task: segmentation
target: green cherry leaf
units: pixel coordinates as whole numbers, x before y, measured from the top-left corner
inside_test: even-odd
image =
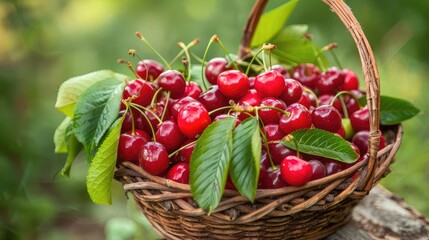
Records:
[[[88,156],[90,157],[111,124],[117,119],[120,108],[120,102],[123,90],[125,84],[123,82],[118,84],[117,80],[113,78],[109,78],[96,83],[87,89],[79,98],[76,104],[73,120],[73,130],[76,137],[84,146]]]
[[[256,192],[259,176],[261,152],[261,142],[260,131],[258,121],[255,117],[251,117],[242,122],[241,124],[236,127],[233,133],[233,147],[232,158],[230,166],[230,172],[232,181],[240,193],[245,196],[253,203]]]
[[[122,123],[125,116],[119,119],[113,123],[114,128],[107,136],[102,143],[95,155],[89,167],[89,168],[86,180],[87,189],[90,197],[94,203],[111,205],[111,186],[113,178],[114,170],[115,165],[117,157],[117,151]]]
[[[197,141],[190,162],[190,182],[192,195],[200,207],[206,211],[211,212],[218,206],[224,191],[225,186],[232,154],[232,131],[236,122],[235,118],[230,117],[211,123],[205,130]]]
[[[66,117],[60,124],[55,131],[54,136],[54,137],[55,153],[66,153],[68,152],[67,148],[66,139],[66,135],[67,129],[71,124],[71,119],[68,117]]]
[[[280,6],[265,13],[261,16],[256,28],[254,35],[251,42],[251,47],[259,47],[263,44],[270,41],[283,27],[289,18],[291,14],[296,6],[299,0],[292,0]]]
[[[73,117],[74,109],[77,101],[81,94],[86,91],[89,87],[98,82],[104,80],[112,78],[117,80],[119,84],[119,82],[124,82],[129,78],[126,76],[121,74],[115,73],[109,70],[100,70],[100,71],[89,73],[84,75],[71,78],[66,81],[60,86],[55,105],[56,108],[67,116],[71,118]]]
[[[304,153],[320,156],[336,160],[347,163],[352,163],[358,159],[359,155],[354,151],[349,142],[337,135],[321,129],[311,128],[313,129],[301,129],[293,132],[281,142],[286,146]]]
[[[67,133],[66,141],[68,153],[66,161],[63,167],[60,172],[61,175],[69,177],[71,168],[73,162],[81,151],[83,147],[81,143],[77,140],[75,136],[71,130],[68,130]]]
[[[191,80],[199,84],[197,85],[204,86],[202,77],[201,72],[202,65],[200,64],[193,64],[191,67],[190,74],[191,76]],[[209,84],[208,81],[207,83]]]
[[[380,101],[380,119],[382,125],[393,125],[398,124],[415,116],[421,111],[418,109],[409,102],[405,100],[386,96],[381,96]]]

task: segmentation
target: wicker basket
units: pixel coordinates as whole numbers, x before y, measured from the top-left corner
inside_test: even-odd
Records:
[[[270,190],[257,190],[254,204],[250,203],[248,199],[242,196],[236,191],[226,190],[218,207],[209,215],[197,206],[191,197],[190,186],[148,174],[138,166],[128,162],[120,164],[115,172],[115,178],[123,183],[124,190],[131,193],[141,210],[161,236],[171,239],[320,239],[333,233],[347,221],[353,208],[387,173],[401,142],[403,126],[399,125],[383,130],[388,145],[379,152],[378,148],[381,132],[379,128],[380,119],[379,104],[379,76],[373,53],[359,24],[346,4],[341,0],[323,0],[338,16],[346,26],[354,39],[360,54],[366,85],[368,107],[370,111],[370,136],[369,141],[370,149],[365,159],[352,167],[336,174],[311,182],[299,187],[288,187]],[[265,5],[268,0],[258,0],[254,7],[246,25],[240,52],[242,56],[246,54],[250,37],[246,36],[255,25]]]

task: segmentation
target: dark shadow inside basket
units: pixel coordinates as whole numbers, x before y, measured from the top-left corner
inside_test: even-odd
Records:
[[[163,178],[153,176],[143,171],[140,167],[128,162],[117,166],[114,177],[123,184],[125,190],[131,194],[141,210],[159,233],[169,239],[235,239],[245,237],[251,238],[278,239],[295,239],[300,238],[307,239],[318,238],[329,235],[345,223],[350,215],[352,210],[368,192],[358,189],[365,174],[368,156],[365,160],[346,170],[328,177],[310,182],[303,186],[268,190],[258,190],[253,204],[234,190],[226,190],[223,198],[218,207],[212,214],[208,215],[192,200],[189,185],[179,184]],[[377,184],[382,178],[389,173],[389,167],[401,142],[402,134],[402,125],[382,127],[388,145],[378,152],[378,159],[375,171],[373,185]]]

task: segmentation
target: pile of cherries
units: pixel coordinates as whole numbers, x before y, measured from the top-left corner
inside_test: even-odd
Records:
[[[298,153],[282,144],[281,140],[295,130],[309,128],[318,128],[337,134],[346,139],[362,159],[368,151],[369,121],[368,108],[360,106],[357,100],[362,96],[357,77],[353,71],[332,67],[322,73],[317,66],[308,63],[298,65],[288,72],[282,65],[276,65],[255,76],[246,76],[243,72],[234,69],[225,58],[214,58],[207,62],[204,71],[205,77],[211,85],[205,92],[195,81],[186,81],[182,73],[176,70],[165,70],[162,64],[152,60],[139,61],[135,71],[140,78],[128,82],[123,93],[120,116],[125,114],[118,147],[118,161],[129,161],[139,165],[150,174],[164,177],[182,183],[188,184],[190,171],[189,166],[191,156],[197,139],[212,122],[228,117],[235,117],[237,125],[250,116],[259,116],[263,142],[258,188],[263,189],[279,188],[289,185],[297,186],[341,171],[353,165],[321,157]],[[225,188],[236,189],[229,177]],[[381,137],[380,149],[384,147],[384,138]]]

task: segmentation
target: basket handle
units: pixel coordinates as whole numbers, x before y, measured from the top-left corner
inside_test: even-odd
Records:
[[[369,159],[363,180],[363,184],[358,189],[368,192],[372,187],[374,180],[375,167],[377,164],[377,155],[381,133],[379,129],[380,121],[380,82],[378,68],[370,45],[359,23],[351,11],[349,7],[345,4],[343,0],[321,0],[338,16],[349,31],[353,38],[357,47],[360,56],[366,87],[366,95],[370,121],[369,154]],[[243,31],[242,40],[239,49],[238,58],[245,58],[250,52],[250,44],[259,19],[268,1],[269,0],[256,0],[245,25]]]

